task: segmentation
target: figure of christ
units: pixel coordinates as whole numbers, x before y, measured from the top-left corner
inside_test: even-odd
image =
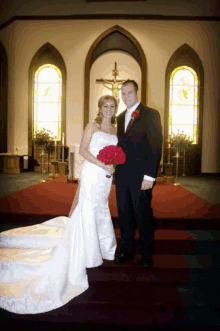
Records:
[[[114,78],[110,80],[111,79],[97,79],[96,82],[98,82],[107,83],[102,85],[104,85],[104,86],[112,91],[112,94],[117,100],[119,103],[119,91],[122,89],[118,87],[124,82],[126,81],[124,80],[117,80],[118,73],[117,66],[117,62],[115,62],[115,69],[113,69],[113,76]],[[107,86],[106,84],[111,85],[112,85],[111,87]]]

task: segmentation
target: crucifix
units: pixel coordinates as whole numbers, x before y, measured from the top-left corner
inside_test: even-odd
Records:
[[[118,71],[117,66],[117,62],[115,62],[115,67],[112,71],[112,74],[114,78],[110,80],[111,79],[96,79],[96,82],[98,82],[109,84],[107,85],[111,84],[112,86],[111,88],[107,86],[104,84],[103,85],[109,89],[112,90],[112,94],[119,102],[119,89],[120,91],[119,85],[126,81],[125,79],[123,80],[118,79],[117,81]]]

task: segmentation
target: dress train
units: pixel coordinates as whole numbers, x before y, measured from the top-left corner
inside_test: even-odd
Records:
[[[114,260],[116,245],[116,240],[108,204],[108,199],[112,183],[112,178],[107,178],[104,170],[86,161],[83,166],[80,182],[79,199],[76,207],[70,218],[63,216],[57,217],[38,225],[18,228],[0,233],[0,307],[11,312],[19,314],[37,314],[53,310],[62,306],[88,289],[89,285],[86,269],[98,266],[103,263],[103,259]],[[90,144],[90,150],[96,157],[99,150],[108,145],[117,145],[117,137],[103,132],[95,132],[92,137]]]

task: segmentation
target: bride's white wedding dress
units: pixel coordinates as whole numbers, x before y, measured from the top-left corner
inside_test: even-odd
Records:
[[[81,174],[80,183],[79,198],[77,206],[70,218],[63,216],[54,218],[41,224],[5,231],[0,234],[0,307],[11,312],[22,314],[35,314],[49,311],[62,306],[75,297],[87,290],[89,286],[86,269],[99,266],[103,263],[103,259],[114,260],[116,245],[116,240],[108,204],[108,199],[113,178],[107,178],[104,170],[84,159]],[[99,150],[108,145],[117,145],[117,137],[97,130],[92,136],[90,143],[90,152],[96,157]]]

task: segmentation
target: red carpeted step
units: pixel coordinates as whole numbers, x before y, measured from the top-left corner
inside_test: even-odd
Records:
[[[86,322],[91,324],[96,323],[128,324],[160,326],[161,325],[184,325],[184,304],[176,286],[153,285],[148,286],[138,282],[122,282],[108,281],[107,287],[105,282],[90,282],[90,288],[81,295],[75,298],[62,309],[62,314],[68,313],[66,315],[74,314],[74,321],[81,323]]]
[[[157,254],[153,255],[154,265],[149,269],[145,269],[140,265],[141,256],[137,253],[133,258],[127,261],[122,264],[117,264],[113,261],[109,261],[105,260],[102,265],[96,268],[88,268],[87,270],[89,281],[111,281],[111,280],[123,282],[144,282],[150,284],[174,284],[177,282],[185,284],[190,282],[190,268],[189,264],[185,261],[184,257],[180,255],[166,254]]]
[[[174,254],[189,253],[193,251],[194,240],[193,239],[188,233],[187,231],[183,230],[163,230],[159,229],[154,231],[155,247],[155,254]],[[120,244],[121,240],[120,231],[119,229],[115,229],[115,231],[116,237]],[[135,235],[135,239],[138,240],[139,238],[139,232],[136,228]]]
[[[209,230],[213,229],[218,230],[220,229],[220,225],[219,223],[220,215],[218,219],[217,218],[212,219],[210,215],[209,216],[202,218],[195,219],[185,218],[173,218],[155,219],[155,229],[168,229],[189,230]],[[119,228],[120,226],[118,217],[112,217],[113,223],[115,228]],[[219,208],[218,206],[213,206],[214,209],[214,207]]]
[[[67,215],[69,212],[77,189],[77,185],[73,184],[69,185],[65,183],[57,183],[55,181],[47,182],[34,185],[21,191],[17,192],[10,196],[4,199],[0,199],[0,213],[8,213],[35,214],[39,215],[43,214],[47,214],[55,216],[63,215]]]
[[[187,229],[185,228],[210,229],[215,228],[219,226],[220,210],[220,205],[212,205],[179,186],[177,187],[171,184],[155,185],[153,192],[152,206],[154,211],[154,215],[156,219],[156,228],[166,228]],[[73,201],[78,184],[74,183],[61,183],[54,181],[48,181],[50,182],[40,183],[13,194],[4,199],[0,199],[0,214],[18,214],[23,215],[27,214],[34,215],[46,215],[50,218],[63,215],[68,215]],[[117,208],[116,201],[115,186],[113,185],[110,193],[109,204],[112,217],[117,226]]]
[[[209,219],[216,219],[216,220],[220,218],[220,205],[215,205],[211,204],[199,197],[188,191],[180,186],[175,186],[171,183],[167,183],[162,185],[156,185],[153,190],[152,205],[154,215],[156,219],[164,219],[164,220],[185,218],[192,219],[204,218]],[[109,197],[111,213],[113,217],[117,216],[115,185],[113,185],[111,190],[110,199]]]

